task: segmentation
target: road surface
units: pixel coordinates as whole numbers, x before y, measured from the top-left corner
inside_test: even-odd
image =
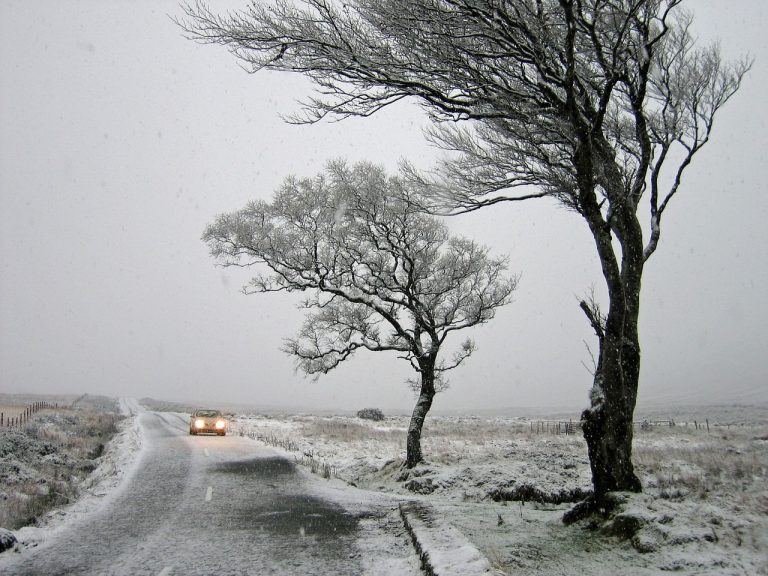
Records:
[[[100,509],[59,530],[41,546],[18,553],[9,565],[3,562],[3,575],[205,575],[403,575],[420,574],[418,562],[395,511],[396,504],[382,495],[339,486],[298,469],[294,463],[256,441],[234,436],[188,436],[188,421],[178,414],[141,412],[137,417],[143,430],[144,444],[136,470]]]

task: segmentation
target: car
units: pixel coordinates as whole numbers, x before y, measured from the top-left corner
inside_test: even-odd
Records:
[[[194,411],[191,415],[189,433],[191,435],[196,435],[200,433],[215,433],[221,436],[225,436],[228,429],[228,421],[220,411],[211,409],[199,409]]]

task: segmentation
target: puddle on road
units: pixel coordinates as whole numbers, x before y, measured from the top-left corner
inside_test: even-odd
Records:
[[[289,474],[295,474],[296,470],[296,465],[288,460],[278,457],[264,457],[245,460],[232,461],[217,464],[210,467],[210,471],[228,474],[247,475],[259,479],[268,479]]]
[[[264,457],[213,464],[208,468],[212,472],[242,476],[252,497],[231,504],[226,512],[228,529],[255,531],[263,531],[282,536],[308,536],[334,538],[355,533],[359,519],[337,504],[311,495],[292,493],[301,490],[295,464],[287,459],[278,457]],[[263,487],[269,487],[270,491],[264,492]]]
[[[230,528],[253,531],[263,531],[282,536],[313,536],[319,538],[335,538],[355,533],[358,523],[358,518],[332,502],[306,495],[289,495],[281,494],[269,499],[250,503],[245,507],[230,511],[229,516]]]

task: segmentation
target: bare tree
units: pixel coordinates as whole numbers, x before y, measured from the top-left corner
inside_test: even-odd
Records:
[[[603,319],[587,301],[581,306],[598,337],[599,349],[589,408],[582,414],[597,504],[610,490],[642,490],[631,461],[632,425],[640,371],[638,320],[643,265],[658,247],[663,214],[681,186],[683,175],[697,152],[709,141],[716,113],[737,90],[751,62],[723,63],[717,46],[697,48],[689,32],[691,17],[680,8],[681,0],[349,0],[341,4],[330,0],[284,0],[268,6],[252,3],[247,11],[219,16],[202,4],[186,5],[187,20],[180,23],[196,40],[225,45],[253,72],[264,68],[303,73],[316,82],[317,90],[293,121],[313,122],[328,116],[366,116],[405,97],[416,97],[436,122],[428,135],[434,143],[452,153],[436,178],[413,173],[412,178],[434,197],[433,211],[445,206],[457,213],[503,203],[551,196],[581,216],[593,236],[608,294]]]
[[[494,317],[496,308],[509,302],[518,280],[504,276],[507,260],[490,258],[487,249],[470,240],[451,236],[443,222],[420,211],[406,181],[386,175],[381,168],[364,163],[350,167],[337,161],[315,179],[288,178],[271,203],[254,202],[237,212],[220,216],[202,235],[214,255],[223,265],[265,265],[270,273],[255,276],[245,292],[310,291],[302,305],[308,311],[298,337],[286,340],[283,350],[296,358],[297,368],[310,375],[325,374],[359,350],[392,351],[409,362],[419,376],[418,397],[407,434],[407,468],[422,462],[421,437],[423,424],[445,372],[460,365],[476,349],[472,340],[466,339],[447,361],[438,357],[450,333],[485,323]]]

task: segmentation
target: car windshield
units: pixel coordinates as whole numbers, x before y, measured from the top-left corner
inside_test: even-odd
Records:
[[[222,414],[218,411],[214,410],[199,410],[196,412],[196,416],[201,417],[210,417],[208,418],[216,417],[220,417],[221,415]]]

